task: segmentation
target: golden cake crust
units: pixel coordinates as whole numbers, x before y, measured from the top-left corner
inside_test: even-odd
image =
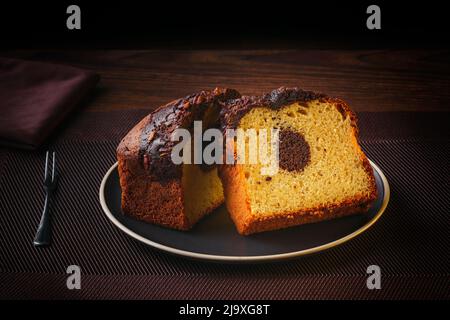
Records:
[[[236,90],[217,88],[211,91],[203,91],[171,102],[159,108],[143,119],[124,137],[117,148],[118,169],[122,193],[121,200],[122,212],[137,219],[175,229],[184,230],[190,229],[197,221],[189,221],[185,213],[182,183],[182,166],[173,164],[170,157],[171,149],[174,144],[170,139],[172,132],[177,128],[187,128],[193,121],[201,118],[208,107],[212,104],[220,105],[228,99],[236,98],[240,96]],[[212,211],[222,203],[216,203],[207,211]]]
[[[223,182],[227,187],[224,188],[226,203],[232,219],[239,233],[244,235],[280,229],[298,225],[317,222],[346,216],[366,212],[376,197],[376,190],[372,192],[371,197],[367,198],[351,198],[331,206],[323,207],[319,207],[307,210],[292,212],[280,212],[279,214],[266,217],[263,219],[254,218],[251,214],[250,205],[250,201],[245,189],[245,182],[244,171],[239,169],[239,165],[232,166],[228,165],[222,167],[221,174],[221,178]]]
[[[283,87],[261,97],[243,97],[232,102],[221,112],[221,123],[223,129],[236,128],[239,124],[240,119],[248,112],[254,108],[261,107],[266,107],[277,109],[296,103],[302,104],[314,100],[332,103],[344,117],[349,117],[351,122],[353,142],[357,149],[365,171],[370,180],[370,190],[368,196],[353,197],[332,205],[294,212],[282,212],[262,217],[258,217],[251,214],[250,200],[247,192],[243,166],[238,164],[220,166],[219,173],[224,187],[224,191],[227,207],[239,233],[244,235],[321,221],[344,216],[366,212],[377,196],[377,192],[373,170],[367,158],[361,149],[358,142],[358,131],[356,115],[345,102],[339,99],[327,97],[323,94],[306,91],[296,88],[287,88]]]

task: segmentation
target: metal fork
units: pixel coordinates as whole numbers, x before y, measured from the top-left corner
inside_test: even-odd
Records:
[[[41,218],[33,243],[37,247],[46,246],[50,245],[51,241],[51,223],[49,209],[52,195],[56,188],[57,184],[56,161],[56,157],[55,152],[52,152],[52,157],[51,172],[50,174],[49,161],[49,150],[46,153],[44,180],[45,200],[44,207]]]

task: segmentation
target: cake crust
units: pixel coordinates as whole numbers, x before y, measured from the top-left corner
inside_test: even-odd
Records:
[[[224,106],[226,101],[240,97],[240,93],[235,90],[226,88],[216,88],[211,91],[202,91],[171,102],[157,109],[149,115],[142,128],[139,138],[139,154],[150,175],[156,180],[162,181],[180,178],[181,174],[181,166],[174,164],[171,160],[171,151],[176,143],[170,140],[171,136],[174,131],[179,128],[189,128],[195,120],[202,120],[204,114],[211,105],[220,109]]]
[[[243,166],[238,164],[220,166],[219,172],[223,184],[227,208],[240,234],[245,235],[310,223],[366,212],[377,196],[377,192],[373,170],[367,158],[359,146],[359,133],[357,125],[357,116],[343,100],[331,98],[323,94],[306,91],[296,88],[287,88],[283,87],[260,97],[244,97],[230,102],[221,113],[222,130],[237,128],[242,117],[254,108],[264,107],[278,110],[294,103],[305,104],[310,101],[315,100],[332,103],[344,118],[348,116],[351,122],[353,143],[357,150],[365,172],[369,178],[370,190],[368,196],[356,196],[331,205],[294,212],[281,212],[263,217],[252,215],[249,196],[245,187],[246,183]]]
[[[355,214],[366,213],[374,199],[361,197],[350,198],[331,206],[323,207],[318,207],[306,210],[293,212],[281,212],[277,214],[262,218],[255,217],[251,215],[250,202],[244,186],[245,179],[243,175],[243,170],[238,169],[239,165],[233,166],[229,165],[223,167],[221,173],[221,178],[225,185],[230,186],[224,188],[225,195],[228,210],[238,232],[243,235],[247,235],[305,224],[323,221]]]
[[[298,88],[291,88],[281,87],[273,91],[262,96],[242,96],[241,98],[230,101],[225,108],[221,110],[220,120],[222,129],[232,129],[237,127],[242,117],[254,108],[263,106],[269,108],[277,110],[285,106],[295,103],[304,104],[313,100],[329,98],[324,94],[302,90]]]
[[[188,128],[194,120],[201,120],[204,113],[212,104],[220,109],[227,99],[233,99],[240,96],[236,90],[217,88],[211,91],[203,91],[171,102],[157,109],[139,122],[122,140],[117,148],[118,168],[122,193],[121,203],[123,213],[137,219],[179,230],[188,230],[198,221],[190,221],[186,214],[184,206],[184,194],[181,180],[182,176],[182,165],[175,165],[171,160],[171,151],[174,144],[170,139],[172,132],[178,128]],[[222,203],[217,201],[208,211],[212,211]]]

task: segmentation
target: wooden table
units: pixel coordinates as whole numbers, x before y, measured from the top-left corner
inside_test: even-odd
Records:
[[[105,111],[121,109],[152,109],[173,99],[201,90],[219,86],[237,88],[242,94],[251,95],[260,94],[281,86],[298,86],[306,89],[323,92],[346,100],[355,111],[448,111],[450,107],[450,50],[255,50],[247,51],[219,50],[183,51],[171,50],[84,50],[80,51],[60,50],[9,51],[0,52],[4,56],[73,65],[98,72],[102,79],[94,95],[85,106],[87,111]]]
[[[43,153],[0,148],[0,238],[4,242],[0,249],[0,299],[46,298],[51,299],[355,299],[448,299],[449,215],[450,200],[448,194],[449,124],[450,51],[439,50],[357,51],[322,50],[194,51],[33,51],[1,52],[5,56],[74,65],[99,72],[102,79],[94,95],[84,102],[81,111],[66,121],[67,127],[56,135],[50,145],[58,154],[58,168],[61,178],[54,209],[54,244],[47,250],[35,250],[31,243],[43,204],[42,181]],[[137,242],[113,226],[103,213],[98,200],[100,182],[105,173],[116,160],[115,150],[120,140],[149,110],[174,99],[199,90],[221,86],[236,88],[244,94],[258,94],[284,85],[303,87],[343,98],[360,114],[362,145],[370,159],[379,165],[388,178],[391,189],[391,202],[379,222],[365,233],[343,245],[317,255],[275,264],[235,265],[201,263],[166,254]],[[66,290],[66,266],[76,264],[82,267],[82,290]],[[367,290],[367,266],[373,264],[382,267],[382,290]],[[427,113],[387,111],[441,111]]]

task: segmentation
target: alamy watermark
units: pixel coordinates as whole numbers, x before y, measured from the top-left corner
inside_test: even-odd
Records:
[[[66,12],[66,13],[71,15],[67,17],[66,23],[66,27],[70,30],[75,30],[73,29],[80,30],[81,28],[81,10],[79,6],[77,5],[71,5],[67,7]]]
[[[66,10],[66,13],[69,14],[66,21],[66,27],[70,30],[81,30],[81,8],[77,5],[69,5]],[[377,30],[381,29],[381,8],[377,5],[369,5],[366,10],[366,13],[371,15],[366,19],[366,27],[370,30]]]
[[[377,265],[371,265],[369,266],[368,266],[366,271],[369,276],[366,281],[366,285],[369,290],[372,290],[377,289],[377,290],[381,289],[381,268]]]
[[[180,128],[175,129],[171,136],[171,140],[178,143],[172,148],[171,157],[173,164],[184,164],[257,164],[261,165],[260,171],[261,175],[274,175],[278,173],[279,167],[279,129],[272,128],[268,129],[227,129],[224,136],[221,130],[215,128],[211,128],[203,131],[202,121],[194,121],[193,136],[188,129]],[[204,142],[210,142],[205,147]]]
[[[77,265],[69,265],[67,268],[66,273],[69,274],[69,275],[66,281],[66,285],[69,290],[80,290],[81,288],[81,268]]]
[[[369,30],[380,29],[381,29],[381,10],[379,6],[377,5],[371,5],[367,7],[366,13],[371,15],[367,18],[366,23],[366,25]]]

